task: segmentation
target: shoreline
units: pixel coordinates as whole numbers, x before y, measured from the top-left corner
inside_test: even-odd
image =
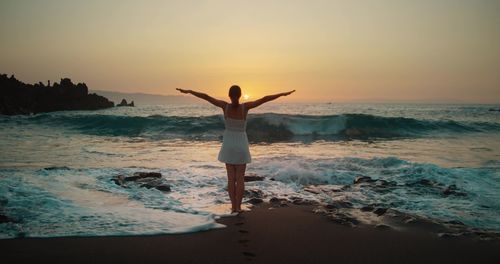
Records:
[[[9,260],[9,263],[30,263],[44,261],[56,261],[76,263],[150,263],[164,262],[183,263],[238,263],[243,262],[266,263],[329,263],[333,262],[364,263],[429,263],[492,263],[500,260],[500,240],[483,241],[468,237],[438,237],[435,233],[426,232],[419,227],[396,230],[364,225],[352,227],[336,223],[332,219],[313,212],[315,206],[290,204],[284,207],[274,207],[268,203],[263,203],[238,216],[221,218],[216,221],[227,227],[200,232],[169,235],[93,237],[21,238],[0,240],[0,246],[3,250],[3,260]]]

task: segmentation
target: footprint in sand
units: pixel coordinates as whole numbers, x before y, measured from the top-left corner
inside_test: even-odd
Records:
[[[241,239],[237,241],[240,243],[244,243],[242,244],[247,243],[251,240],[245,239]]]
[[[234,224],[237,226],[239,226],[245,224],[243,222],[239,222]]]
[[[249,232],[250,231],[244,230],[239,230],[240,233],[244,233],[245,234]]]

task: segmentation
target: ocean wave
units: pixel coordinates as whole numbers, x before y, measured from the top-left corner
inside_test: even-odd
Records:
[[[287,159],[280,157],[257,160],[253,166],[256,175],[265,175],[274,183],[282,183],[288,186],[295,186],[299,193],[336,200],[341,198],[351,203],[358,208],[375,205],[443,220],[458,220],[470,226],[489,229],[500,230],[500,208],[498,191],[500,171],[498,167],[477,167],[467,168],[455,167],[449,168],[430,163],[415,163],[395,157],[374,157],[369,159],[354,157],[348,157],[313,159],[291,156]],[[281,192],[280,188],[271,189],[274,196],[287,197],[292,195]],[[258,186],[262,189],[268,186],[264,183]]]
[[[500,124],[485,122],[462,122],[450,120],[423,120],[401,117],[387,117],[364,114],[347,114],[318,116],[308,115],[294,115],[270,113],[263,114],[252,114],[248,116],[247,133],[250,141],[259,142],[300,141],[380,138],[384,139],[427,136],[437,133],[495,132],[500,130]],[[154,139],[185,138],[196,140],[216,140],[220,139],[224,126],[222,115],[194,117],[153,115],[147,117],[94,114],[52,114],[48,113],[15,120],[18,122],[28,122],[52,126],[66,127],[84,134],[111,136],[144,137]]]

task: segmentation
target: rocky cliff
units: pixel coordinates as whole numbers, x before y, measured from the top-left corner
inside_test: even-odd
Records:
[[[0,114],[7,115],[29,114],[36,113],[67,110],[94,110],[113,107],[114,103],[102,96],[95,94],[89,94],[88,89],[85,83],[74,84],[69,78],[64,78],[50,86],[50,82],[46,85],[42,83],[32,84],[26,84],[16,79],[13,75],[9,77],[5,74],[0,74]]]

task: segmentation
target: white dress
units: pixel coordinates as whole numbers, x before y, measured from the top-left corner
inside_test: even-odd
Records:
[[[249,145],[247,136],[246,131],[246,119],[241,120],[228,117],[225,117],[225,130],[223,134],[223,142],[218,156],[218,160],[224,163],[231,164],[245,164],[251,162],[251,156],[249,150]],[[242,108],[244,112],[244,106],[242,103]],[[227,111],[227,105],[226,107],[226,113]]]

